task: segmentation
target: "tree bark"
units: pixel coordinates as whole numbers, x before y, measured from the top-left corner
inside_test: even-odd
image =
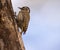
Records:
[[[22,35],[18,31],[17,25],[14,18],[14,11],[13,11],[13,7],[12,6],[11,0],[1,0],[2,4],[3,4],[2,8],[0,9],[0,50],[25,50],[25,47],[24,47],[23,40],[22,40]],[[8,4],[5,7],[4,4],[5,2]],[[6,2],[7,1],[7,2]],[[4,2],[4,3],[3,2]]]

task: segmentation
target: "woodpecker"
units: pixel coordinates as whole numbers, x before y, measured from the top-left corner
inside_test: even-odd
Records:
[[[30,18],[30,8],[26,6],[25,6],[21,8],[19,6],[18,8],[22,11],[19,11],[19,12],[16,19],[17,23],[17,25],[21,30],[21,35],[22,33],[25,34],[26,32],[29,24]]]

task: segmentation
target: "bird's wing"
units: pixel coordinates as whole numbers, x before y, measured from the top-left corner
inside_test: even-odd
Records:
[[[21,21],[23,20],[23,16],[21,11],[19,11],[17,18],[20,22]]]

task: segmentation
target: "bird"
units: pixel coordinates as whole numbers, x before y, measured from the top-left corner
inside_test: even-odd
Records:
[[[28,28],[29,23],[30,19],[30,8],[26,6],[25,6],[21,8],[19,7],[18,7],[20,10],[18,14],[16,19],[17,25],[21,30],[21,32],[19,33],[23,34],[21,33],[25,34]]]

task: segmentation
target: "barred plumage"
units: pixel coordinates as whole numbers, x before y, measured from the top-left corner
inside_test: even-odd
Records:
[[[25,6],[26,7],[18,8],[22,10],[20,11],[19,12],[16,20],[17,22],[18,27],[22,28],[21,29],[21,33],[24,33],[25,34],[27,30],[30,19],[30,9],[29,8]]]

